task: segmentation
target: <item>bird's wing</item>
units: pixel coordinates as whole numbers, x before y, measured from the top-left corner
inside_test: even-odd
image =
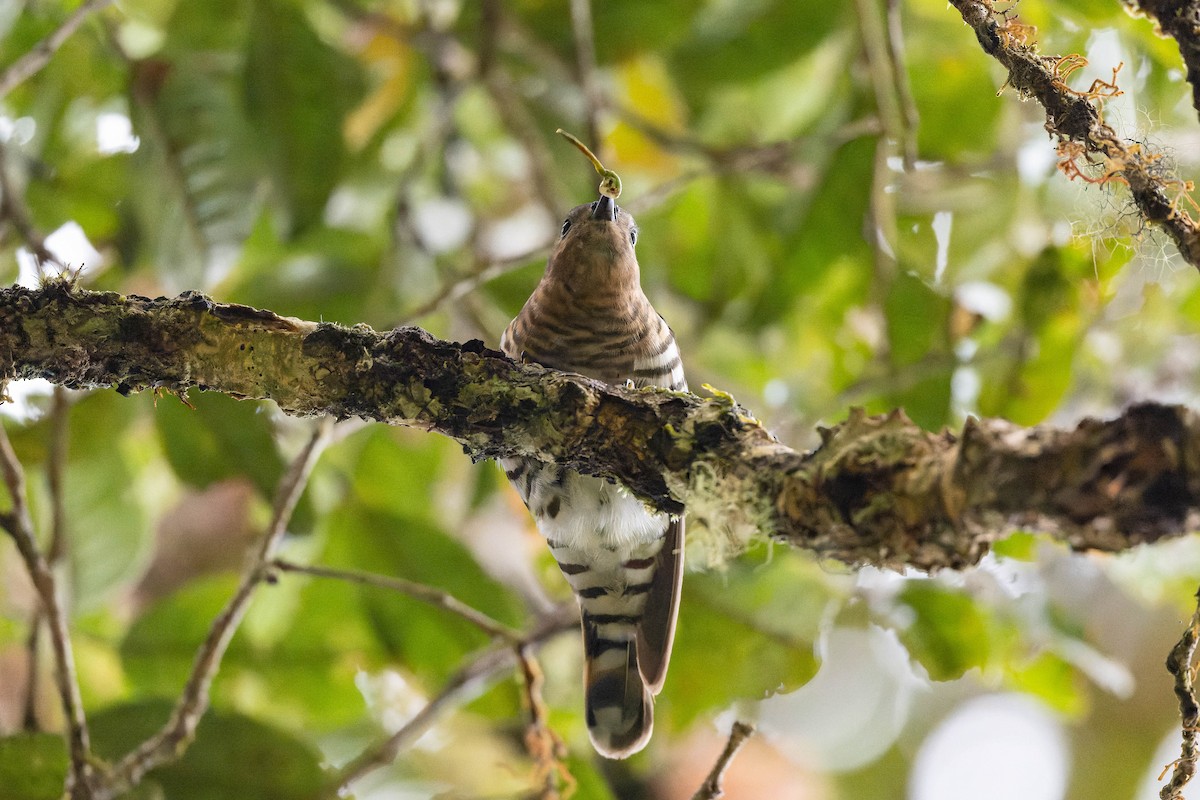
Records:
[[[515,360],[521,360],[521,344],[517,339],[517,320],[515,317],[505,329],[501,336],[499,344],[500,350]]]
[[[646,600],[645,609],[637,630],[637,645],[639,665],[644,679],[652,694],[658,694],[664,682],[671,653],[681,593],[684,557],[684,518],[671,517],[662,546],[657,557],[652,585]]]

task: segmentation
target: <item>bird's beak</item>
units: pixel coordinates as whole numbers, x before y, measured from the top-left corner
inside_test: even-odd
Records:
[[[616,205],[614,201],[606,195],[602,195],[596,203],[591,214],[591,219],[596,220],[614,221],[616,213]]]

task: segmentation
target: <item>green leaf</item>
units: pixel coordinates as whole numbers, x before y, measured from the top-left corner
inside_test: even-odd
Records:
[[[383,427],[376,427],[363,433],[358,439],[359,448],[352,469],[352,491],[355,499],[366,507],[399,517],[419,517],[435,523],[437,519],[431,497],[442,477],[448,458],[461,459],[461,449],[449,442],[412,432]],[[495,469],[490,464],[479,469]]]
[[[214,620],[231,597],[236,586],[236,578],[231,574],[197,579],[154,605],[134,621],[121,643],[120,652],[128,678],[144,693],[170,695],[178,694],[190,673],[197,649],[201,646]],[[227,659],[237,658],[244,650],[244,641],[236,636],[229,647]]]
[[[979,398],[980,413],[990,416],[1003,416],[1019,424],[1030,425],[1039,423],[1057,407],[1072,384],[1074,376],[1072,367],[1080,342],[1086,331],[1085,317],[1081,314],[1079,283],[1086,279],[1092,267],[1091,257],[1074,249],[1048,248],[1032,263],[1024,276],[1017,303],[1018,327],[1010,336],[1001,352],[1012,353],[990,370]]]
[[[242,35],[240,28],[221,35],[217,51],[185,49],[191,38],[182,32],[168,41],[166,51],[171,58],[140,61],[133,70],[131,119],[141,143],[129,161],[133,182],[131,199],[137,225],[125,247],[136,247],[139,255],[161,273],[172,276],[179,287],[202,288],[221,276],[233,262],[254,221],[259,203],[256,185],[263,171],[253,154],[254,133],[238,101],[236,46]],[[195,17],[195,3],[180,6],[176,16]]]
[[[1006,671],[1006,682],[1014,688],[1037,697],[1050,707],[1067,716],[1077,718],[1085,712],[1088,706],[1088,699],[1082,679],[1073,665],[1053,652],[1045,652],[1023,663],[1009,665]]]
[[[464,547],[429,522],[419,518],[385,514],[359,507],[344,507],[328,517],[328,545],[323,560],[327,565],[401,577],[439,589],[509,625],[519,626],[523,617],[520,603],[505,588],[487,576]],[[489,637],[455,615],[382,588],[360,587],[361,601],[380,641],[396,660],[437,686],[459,667],[468,654],[487,643]]]
[[[601,769],[601,759],[584,757],[581,753],[571,750],[565,763],[567,769],[576,782],[575,797],[591,800],[618,800],[613,790]]]
[[[995,542],[992,546],[992,552],[997,556],[1020,561],[1031,562],[1035,559],[1039,542],[1044,541],[1044,538],[1034,533],[1023,531],[1017,531]]]
[[[68,551],[73,565],[74,587],[81,608],[90,608],[118,586],[137,577],[144,567],[144,558],[151,539],[151,531],[139,500],[134,481],[125,459],[114,453],[105,458],[71,461],[64,475],[64,508],[70,542]]]
[[[795,2],[791,0],[760,0],[756,2],[711,5],[697,22],[695,33],[679,45],[671,57],[672,70],[685,93],[695,102],[717,85],[750,81],[793,62],[817,46],[843,19],[845,6],[834,3]],[[781,39],[781,31],[787,31],[787,36]]]
[[[181,480],[199,488],[204,488],[217,481],[238,476],[247,476],[265,499],[272,497],[285,465],[275,446],[272,423],[263,403],[238,400],[216,393],[191,391],[187,398],[193,409],[171,395],[160,398],[155,409],[155,420],[169,464]]]
[[[905,24],[908,77],[920,121],[917,131],[917,145],[922,158],[969,161],[971,155],[990,153],[996,147],[1000,114],[1012,102],[1011,97],[996,96],[1004,77],[986,58],[978,58],[978,46],[973,36],[963,37],[961,18],[941,7],[913,11],[913,20]]]
[[[942,681],[958,679],[969,669],[986,666],[993,654],[991,621],[987,612],[970,595],[940,587],[928,581],[911,581],[904,589],[898,600],[913,609],[916,618],[900,635],[914,659],[923,665],[933,680]]]
[[[216,705],[237,699],[239,708],[308,728],[323,730],[361,720],[366,708],[353,680],[357,669],[380,662],[380,652],[373,641],[352,587],[336,582],[286,575],[280,581],[301,581],[300,602],[291,609],[289,631],[272,642],[260,645],[244,629],[233,636],[213,690]],[[133,623],[119,647],[127,677],[140,694],[178,695],[191,671],[197,651],[207,636],[212,625],[233,594],[237,578],[229,575],[197,579],[153,606]],[[272,603],[273,586],[262,585],[251,606],[246,625],[259,605]],[[245,692],[246,686],[259,687],[253,692]]]
[[[872,253],[861,235],[868,208],[868,193],[861,188],[871,185],[875,145],[874,139],[863,137],[847,143],[834,152],[820,173],[819,184],[801,203],[785,208],[778,224],[786,233],[779,258],[772,260],[773,268],[749,316],[749,324],[762,326],[800,308],[800,298],[824,298],[825,291],[835,287],[842,302],[864,295],[870,282]],[[848,286],[841,285],[846,271],[854,277]]]
[[[150,442],[131,442],[125,437],[146,406],[144,401],[120,397],[114,393],[94,393],[77,400],[70,409],[68,459],[64,475],[63,497],[68,547],[74,581],[73,586],[78,610],[90,610],[110,596],[113,591],[141,574],[152,538],[146,507],[138,490],[140,477],[152,446]],[[39,515],[49,523],[48,513]]]
[[[318,224],[292,241],[281,241],[269,216],[263,214],[247,240],[242,261],[228,288],[227,300],[257,307],[286,310],[289,315],[350,325],[364,321],[384,326],[393,324],[400,301],[393,293],[380,291],[380,270],[384,259],[380,237],[359,232],[333,229]]]
[[[57,800],[62,797],[68,766],[66,746],[60,735],[39,733],[0,737],[0,795],[7,800]]]
[[[890,353],[895,379],[890,383],[894,390],[880,400],[883,406],[902,407],[916,423],[927,429],[936,430],[947,421],[950,408],[952,374],[957,364],[950,351],[948,324],[951,302],[914,274],[902,273],[895,278],[884,304]]]
[[[342,133],[343,117],[362,97],[363,79],[352,61],[326,44],[314,31],[296,5],[270,0],[261,0],[254,5],[244,78],[246,111],[258,135],[263,154],[270,163],[277,197],[287,216],[285,229],[294,233],[306,229],[320,219],[330,192],[338,181],[345,158],[345,144]]]
[[[150,772],[146,779],[159,785],[165,797],[175,800],[222,800],[235,797],[244,800],[311,800],[324,781],[320,754],[309,745],[279,729],[243,715],[212,709],[200,722],[194,742],[180,759]],[[94,745],[99,755],[112,759],[121,756],[157,731],[171,714],[171,703],[164,700],[151,700],[107,709],[91,716],[89,720]]]
[[[182,54],[203,53],[215,60],[225,60],[231,56],[237,56],[244,47],[249,28],[249,18],[248,13],[252,0],[225,0],[221,4],[190,3],[174,0],[177,4],[166,27],[167,37],[163,47],[164,53],[170,56],[177,56]]]
[[[629,58],[647,50],[664,51],[688,35],[691,20],[697,16],[699,5],[691,0],[660,0],[653,2],[638,0],[610,0],[592,12],[596,57],[599,64],[608,64]],[[572,55],[571,12],[568,0],[523,0],[511,4],[521,23],[543,40],[553,45],[564,55]],[[481,22],[478,14],[472,14],[479,4],[464,5],[464,27],[473,32]]]
[[[731,564],[724,574],[705,573],[686,576],[669,675],[655,712],[671,730],[684,730],[702,715],[727,706],[737,699],[760,699],[774,693],[795,689],[810,680],[819,666],[813,646],[830,597],[822,579],[798,559],[783,557],[764,563],[761,555],[752,555]]]
[[[946,327],[951,305],[950,300],[929,286],[919,277],[910,273],[902,273],[895,278],[885,304],[888,340],[893,361],[898,365],[909,365],[917,362],[931,353],[944,352],[947,348],[947,331]]]
[[[729,305],[745,297],[750,288],[759,289],[768,279],[778,246],[767,226],[768,216],[763,204],[756,201],[739,181],[707,179],[698,181],[681,195],[670,210],[666,234],[661,242],[653,241],[639,245],[648,251],[647,262],[667,263],[671,283],[674,288],[700,303],[707,318],[720,319]]]

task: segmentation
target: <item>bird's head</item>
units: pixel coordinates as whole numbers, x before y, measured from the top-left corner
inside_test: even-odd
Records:
[[[632,277],[636,282],[638,270],[635,252],[638,230],[636,223],[630,214],[617,206],[612,198],[601,194],[599,200],[573,208],[563,223],[561,235],[550,256],[549,267],[551,272],[575,278],[612,279],[620,277]]]

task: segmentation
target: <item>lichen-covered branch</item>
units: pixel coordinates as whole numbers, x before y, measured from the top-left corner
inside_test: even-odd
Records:
[[[1200,113],[1200,3],[1195,0],[1121,0],[1134,16],[1146,16],[1154,22],[1159,33],[1174,38],[1178,44],[1192,91],[1194,108]]]
[[[1181,723],[1181,755],[1169,766],[1172,776],[1160,790],[1160,800],[1182,800],[1183,790],[1195,774],[1200,754],[1197,735],[1200,722],[1200,704],[1196,694],[1194,661],[1200,630],[1200,605],[1166,660],[1166,667],[1174,680],[1175,693],[1179,703]]]
[[[1073,430],[1023,428],[998,420],[970,421],[959,434],[924,432],[899,412],[879,418],[852,411],[849,421],[823,432],[823,446],[806,454],[781,444],[726,394],[705,398],[662,390],[628,390],[514,361],[474,340],[462,345],[441,341],[414,327],[386,332],[301,321],[242,306],[218,304],[196,293],[156,299],[81,291],[56,281],[38,290],[0,289],[0,378],[42,377],[69,387],[112,386],[119,391],[207,389],[245,398],[270,398],[289,414],[351,416],[431,430],[457,440],[474,459],[519,455],[555,461],[589,474],[614,478],[660,509],[678,512],[686,502],[694,530],[708,529],[742,540],[758,532],[843,563],[934,569],[975,564],[997,537],[1015,526],[1049,531],[1074,547],[1114,551],[1191,530],[1200,518],[1200,416],[1184,408],[1151,404],[1133,407],[1112,421],[1085,421]]]
[[[975,33],[982,48],[1008,70],[1007,82],[1023,96],[1036,99],[1046,110],[1046,130],[1060,140],[1059,153],[1072,165],[1078,157],[1098,156],[1105,166],[1103,176],[1093,182],[1121,181],[1128,185],[1135,204],[1145,221],[1162,228],[1175,243],[1186,262],[1200,270],[1200,227],[1178,203],[1189,185],[1171,176],[1164,166],[1161,153],[1154,152],[1147,146],[1121,139],[1103,119],[1100,108],[1092,99],[1097,93],[1072,90],[1063,80],[1064,64],[1079,61],[1041,55],[1024,38],[1024,28],[994,9],[990,0],[950,0]],[[1115,83],[1108,85],[1116,92]]]

